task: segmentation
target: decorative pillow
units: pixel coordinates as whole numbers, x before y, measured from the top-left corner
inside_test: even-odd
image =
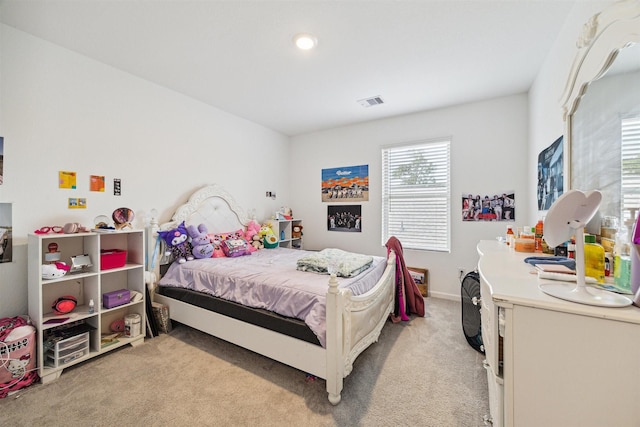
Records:
[[[214,249],[212,256],[214,258],[226,257],[225,256],[224,252],[222,249],[221,244],[222,242],[219,237],[215,237],[213,234],[209,235],[210,236]]]
[[[221,244],[222,249],[227,257],[234,257],[246,255],[251,255],[250,246],[246,240],[242,239],[227,239],[229,240],[224,240]]]
[[[237,229],[239,230],[228,232],[210,233],[206,235],[214,245],[214,252],[212,256],[214,258],[223,257],[227,256],[224,251],[222,246],[222,242],[227,240],[231,240],[244,239],[244,235],[245,233],[243,229]]]
[[[245,233],[243,229],[237,229],[239,230],[229,232],[219,233],[211,233],[206,235],[212,241],[217,241],[215,240],[222,241],[227,240],[244,239]]]

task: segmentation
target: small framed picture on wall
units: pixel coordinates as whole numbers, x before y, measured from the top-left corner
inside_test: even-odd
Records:
[[[422,296],[428,296],[428,271],[427,269],[411,267],[407,267],[407,269],[414,280],[420,291]]]
[[[329,205],[327,208],[327,227],[328,231],[351,232],[361,232],[362,228],[362,222],[361,205]]]

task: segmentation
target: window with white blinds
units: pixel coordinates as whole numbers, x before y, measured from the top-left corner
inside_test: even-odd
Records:
[[[392,236],[398,238],[405,249],[441,251],[450,252],[450,139],[398,145],[383,148],[382,153],[382,245]]]
[[[621,119],[621,146],[622,166],[621,171],[622,207],[622,220],[624,224],[635,220],[637,212],[640,208],[640,117],[634,117]]]

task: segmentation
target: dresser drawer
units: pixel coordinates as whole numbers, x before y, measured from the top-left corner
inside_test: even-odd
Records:
[[[481,317],[482,337],[487,361],[490,366],[490,370],[497,376],[501,375],[499,361],[500,357],[499,353],[498,316],[498,307],[492,301],[491,294],[487,285],[482,279],[480,288],[481,296]]]
[[[492,370],[485,361],[485,368],[487,372],[487,377],[489,400],[490,416],[490,420],[492,427],[502,427],[504,424],[504,385],[502,379],[493,374]]]

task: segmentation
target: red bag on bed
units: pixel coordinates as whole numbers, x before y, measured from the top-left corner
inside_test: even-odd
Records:
[[[30,385],[39,380],[36,367],[36,330],[33,326],[29,325],[23,317],[0,318],[0,398],[4,398],[11,392],[19,390]]]

